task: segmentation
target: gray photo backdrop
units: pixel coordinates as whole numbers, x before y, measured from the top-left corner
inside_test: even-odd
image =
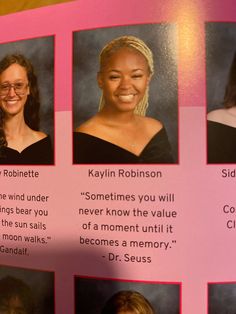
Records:
[[[222,104],[224,98],[225,88],[227,83],[229,72],[233,59],[234,54],[236,51],[236,23],[227,23],[214,22],[210,23],[206,23],[206,53],[207,95],[207,112],[224,107]]]
[[[100,314],[103,307],[108,299],[115,293],[121,290],[135,290],[142,294],[152,305],[155,311],[155,314],[180,314],[180,284],[147,283],[137,282],[124,282],[111,280],[75,277],[75,292],[76,314]]]
[[[97,113],[100,96],[101,93],[96,81],[97,73],[99,70],[99,55],[101,50],[108,42],[117,37],[125,35],[132,35],[138,37],[144,41],[153,52],[155,72],[150,84],[150,90],[149,107],[146,115],[155,118],[163,122],[167,130],[168,135],[172,148],[173,155],[176,162],[178,161],[178,106],[177,73],[177,34],[176,25],[172,24],[143,24],[145,25],[126,26],[89,30],[74,32],[73,61],[73,115],[74,119],[73,123],[75,128],[95,114]]]
[[[22,280],[25,283],[30,287],[34,298],[36,307],[35,314],[54,314],[54,272],[48,272],[32,270],[27,269],[4,266],[0,266],[0,279],[9,276]]]
[[[209,284],[208,289],[208,314],[236,314],[236,283],[227,283],[223,284]]]
[[[17,42],[1,43],[0,46],[0,60],[4,57],[9,54],[21,54],[30,60],[33,66],[38,80],[38,84],[40,95],[41,108],[40,113],[40,130],[50,135],[53,142],[54,140],[54,36],[49,36],[47,37],[43,37],[24,40],[16,41]]]

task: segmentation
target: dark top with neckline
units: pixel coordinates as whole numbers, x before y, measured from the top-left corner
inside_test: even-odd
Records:
[[[208,137],[208,163],[236,163],[236,128],[231,126],[226,125],[218,122],[211,121],[207,121]]]
[[[24,151],[19,152],[16,150],[9,147],[2,147],[1,151],[0,152],[0,164],[13,165],[36,165],[53,164],[53,156],[51,140],[49,136],[46,136],[46,137],[30,145],[23,150]]]
[[[171,149],[165,128],[164,127],[153,136],[138,156],[127,150],[109,142],[95,136],[90,135],[86,133],[78,132],[74,132],[74,163],[77,164],[161,164],[174,163],[173,158],[171,153]]]

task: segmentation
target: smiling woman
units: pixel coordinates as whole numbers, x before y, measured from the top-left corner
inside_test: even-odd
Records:
[[[99,112],[80,126],[76,128],[74,135],[74,163],[108,164],[119,163],[117,164],[156,163],[173,163],[170,146],[164,126],[160,121],[151,118],[145,117],[146,110],[148,106],[148,99],[149,83],[154,71],[152,52],[143,41],[136,37],[132,36],[123,36],[110,41],[102,50],[100,56],[100,69],[97,75],[97,79],[98,85],[102,92],[99,108]]]
[[[0,61],[0,164],[52,164],[52,151],[50,138],[44,133],[39,131],[39,108],[40,110],[39,94],[36,77],[31,63],[23,55],[8,55]]]

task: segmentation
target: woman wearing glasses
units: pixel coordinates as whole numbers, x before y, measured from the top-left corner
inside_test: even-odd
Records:
[[[40,107],[38,86],[37,81],[32,64],[22,55],[8,55],[0,61],[0,164],[52,164],[53,162],[51,142],[49,136],[39,130],[39,111]]]

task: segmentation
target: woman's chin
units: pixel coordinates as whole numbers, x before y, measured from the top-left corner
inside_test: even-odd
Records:
[[[21,112],[22,111],[18,108],[3,108],[3,110],[6,116],[10,118],[11,117],[15,116]]]
[[[137,105],[137,104],[138,103],[134,102],[122,101],[124,102],[119,102],[119,105],[118,103],[117,107],[120,111],[125,112],[134,111]]]

